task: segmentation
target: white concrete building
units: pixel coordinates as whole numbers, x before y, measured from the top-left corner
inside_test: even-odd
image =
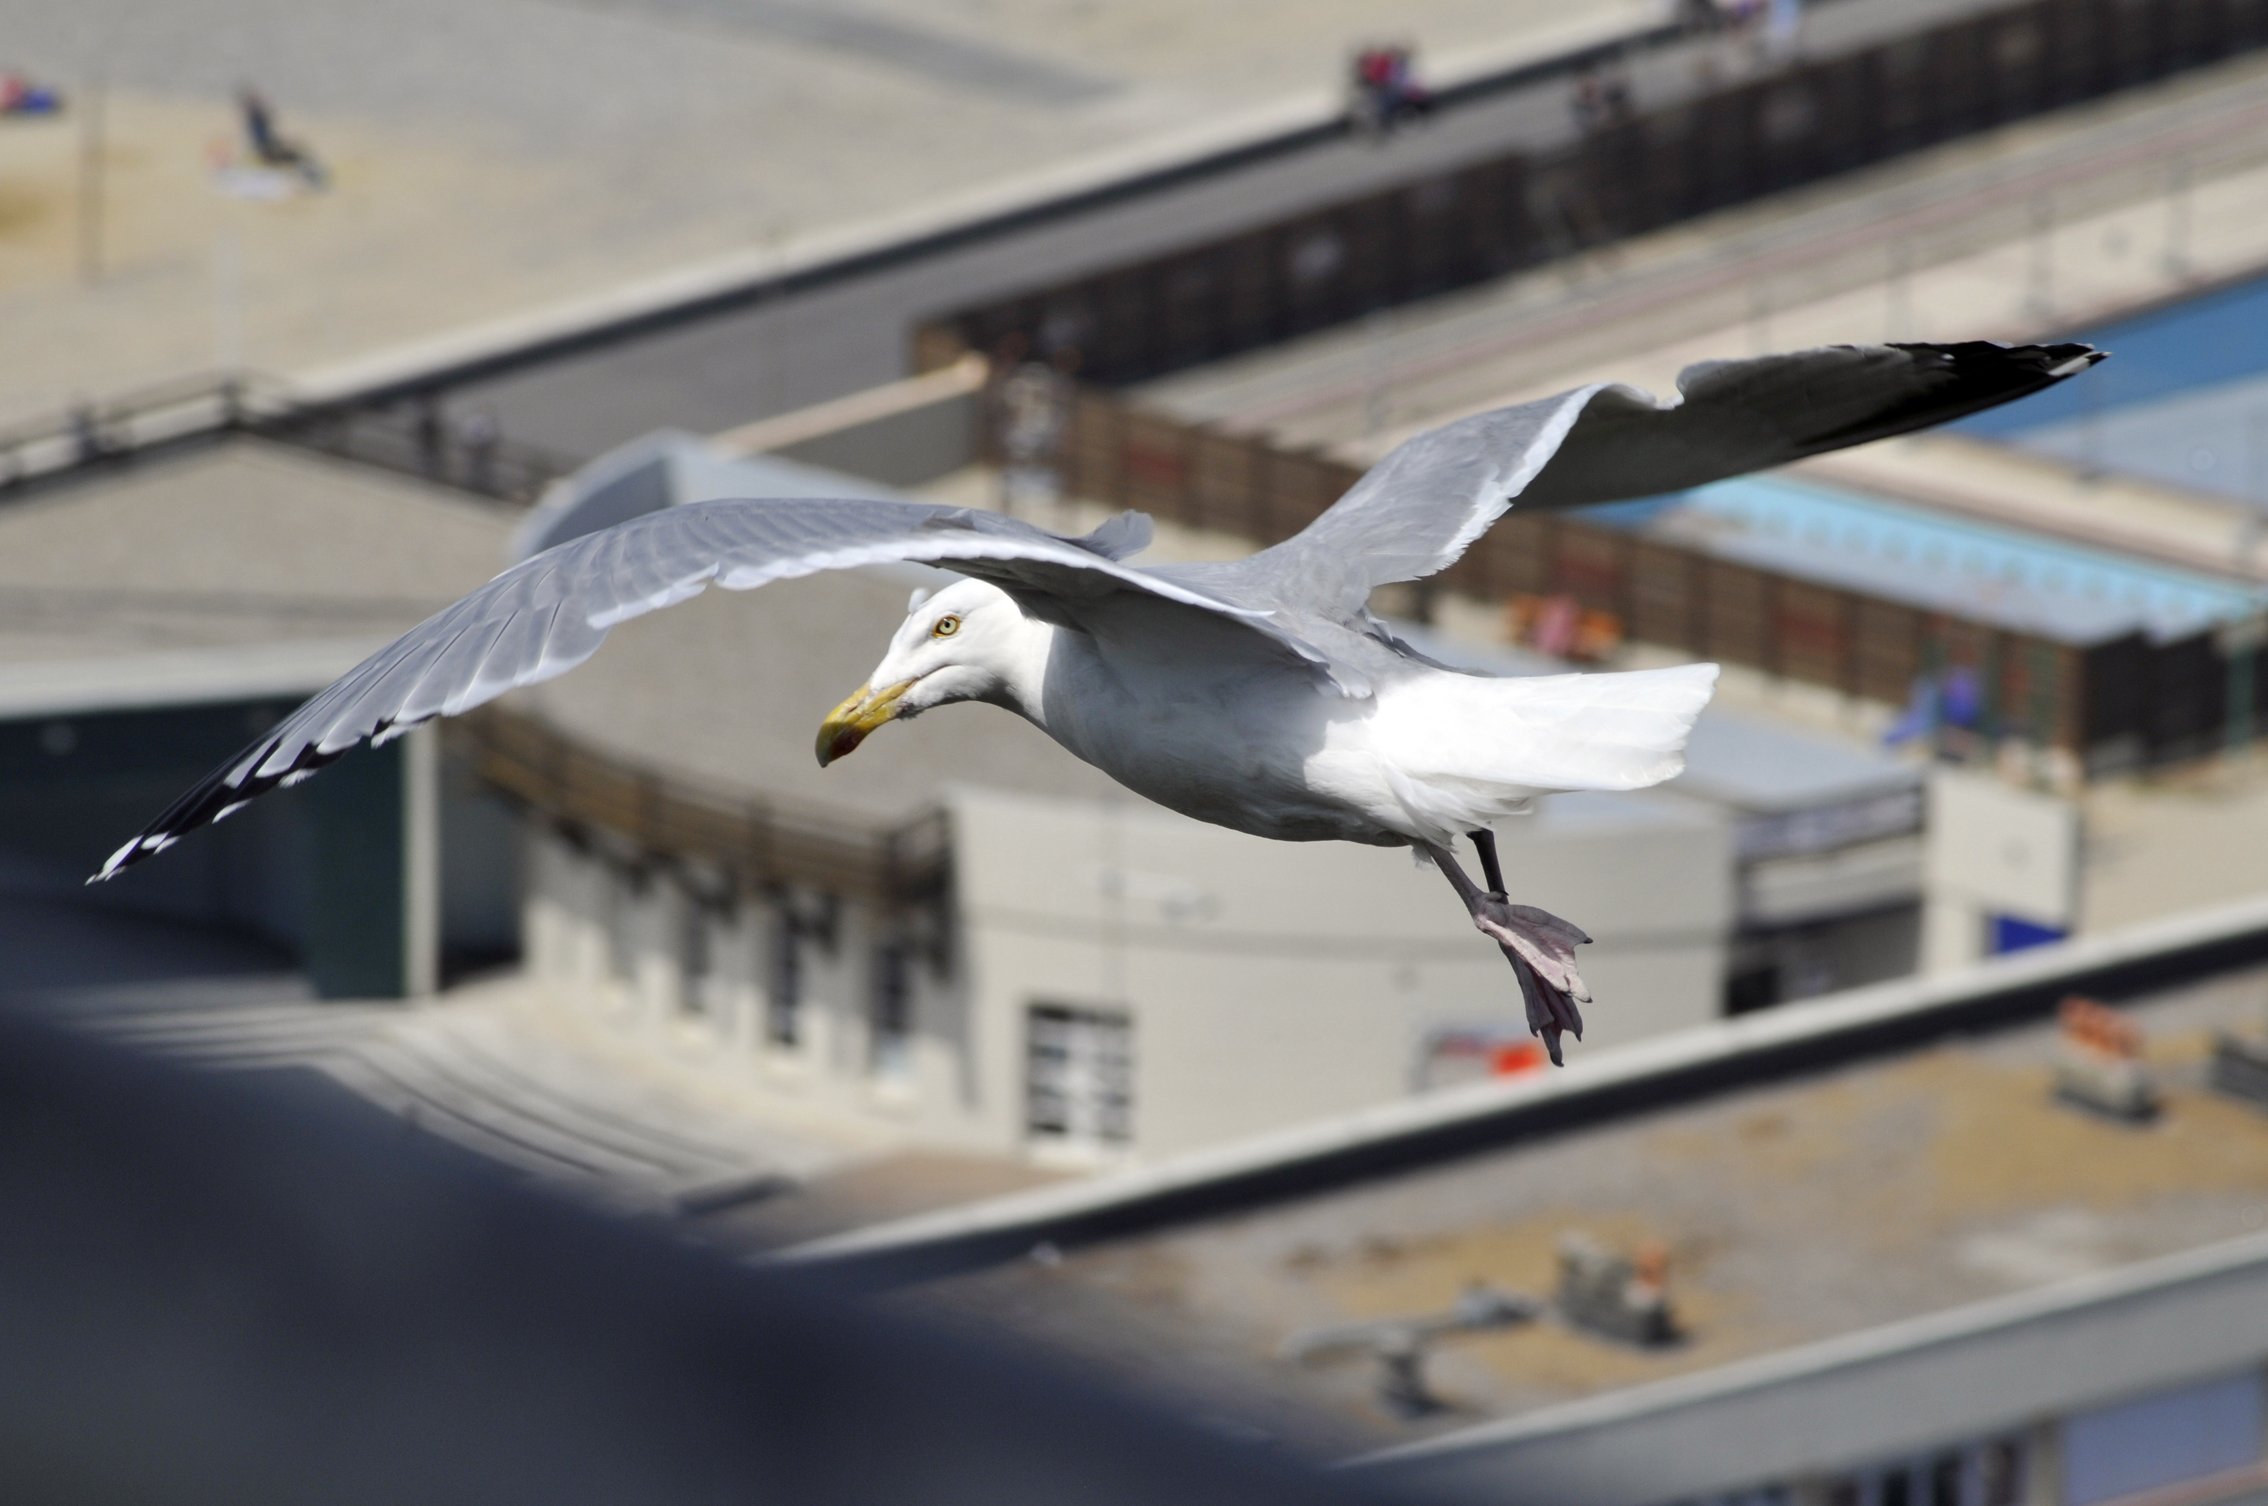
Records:
[[[895,1120],[925,1140],[1079,1161],[1177,1152],[1535,1060],[1503,961],[1475,937],[1438,876],[1397,852],[1263,843],[1116,797],[1084,800],[962,785],[939,792],[950,854],[937,891],[895,908],[788,885],[753,887],[696,864],[658,861],[605,835],[573,837],[542,821],[530,829],[528,966],[589,1006],[740,1067],[794,1113]],[[1537,877],[1524,896],[1589,919],[1597,937],[1593,1046],[1629,1040],[1714,1017],[1730,916],[1728,831],[1711,811],[1676,801],[1565,802],[1506,837],[1505,862]]]

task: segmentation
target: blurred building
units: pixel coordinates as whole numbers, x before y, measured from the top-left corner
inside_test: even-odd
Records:
[[[514,947],[514,850],[509,819],[422,733],[354,757],[292,799],[257,804],[127,881],[81,887],[111,850],[203,774],[409,623],[494,574],[511,515],[462,490],[257,441],[215,442],[168,454],[120,455],[41,481],[0,509],[0,578],[9,604],[0,645],[0,873],[11,995],[120,987],[187,977],[263,978],[301,967],[319,994],[370,997],[430,992],[448,964],[506,955]]]
[[[305,963],[320,993],[403,996],[524,941],[528,977],[596,1017],[818,1123],[1045,1159],[1145,1158],[1535,1065],[1508,980],[1429,875],[1373,854],[1255,844],[1144,808],[1013,720],[971,710],[884,737],[821,780],[808,763],[811,718],[862,679],[908,591],[938,577],[914,569],[792,583],[627,625],[594,664],[463,725],[359,756],[94,898],[105,925],[177,923],[252,939],[269,966]],[[910,333],[923,375],[702,441],[664,433],[593,462],[515,529],[519,548],[700,496],[902,487],[1039,509],[1070,526],[1104,505],[1157,511],[1168,550],[1244,548],[1299,527],[1396,433],[1608,357],[1732,330],[1769,345],[1756,277],[1840,292],[1854,222],[1869,250],[1916,233],[1896,180],[1789,209],[1767,195],[2018,118],[2233,58],[2263,35],[2251,9],[2185,0],[2133,18],[2111,6],[1977,5],[1818,33],[1804,57],[1650,93],[1628,118],[1364,172],[1188,232],[1207,244],[1086,251],[1010,293],[987,277],[922,295],[945,313]],[[2029,529],[1960,520],[1809,476],[1746,481],[1585,519],[1514,517],[1405,608],[1433,620],[1432,651],[1488,668],[1716,657],[1769,690],[1703,721],[1683,780],[1639,798],[1557,800],[1505,839],[1522,892],[1594,931],[1595,1046],[1625,1045],[1736,1014],[2057,939],[2076,928],[2088,852],[2067,796],[2088,776],[2193,757],[2238,736],[2267,687],[2248,648],[2259,581]],[[22,570],[86,587],[111,567],[94,542],[136,537],[137,633],[191,656],[146,664],[90,627],[99,672],[28,665],[81,650],[58,639],[26,649],[14,719],[24,916],[80,915],[62,877],[99,861],[85,834],[129,830],[234,739],[504,558],[502,515],[441,499],[450,487],[525,502],[558,468],[503,443],[488,402],[549,361],[569,389],[550,431],[654,356],[629,330],[729,344],[754,282],[704,312],[565,323],[500,354],[495,335],[339,386],[346,400],[262,431],[295,447],[110,444],[99,424],[10,449],[80,471],[36,484],[5,527],[37,515],[69,544],[21,552]],[[354,475],[377,499],[335,528],[321,511],[244,514],[226,465]],[[2118,192],[2242,101],[2242,63],[2147,111]],[[2065,171],[2023,145],[1917,171],[1987,200]],[[1739,208],[1732,260],[1770,254],[1734,278],[1709,233],[1665,250],[1644,238]],[[1568,308],[1572,257],[1613,242],[1630,259]],[[2056,152],[2125,128],[2063,117],[2038,129]],[[181,626],[234,591],[267,604],[218,628]],[[2008,782],[1926,771],[1925,752],[2003,768]],[[1794,689],[1831,704],[1807,723],[1760,709]],[[408,480],[307,459],[309,443],[376,460]],[[1379,310],[1428,298],[1389,353]],[[173,556],[195,562],[195,606],[167,598]],[[425,504],[482,521],[426,539]],[[72,752],[116,733],[116,767]],[[1390,405],[1384,355],[1413,373]]]
[[[519,698],[532,715],[487,718],[482,768],[530,817],[529,962],[536,976],[612,1009],[624,1027],[700,1047],[804,1111],[893,1124],[932,1141],[1049,1158],[1151,1157],[1540,1063],[1507,986],[1428,871],[1368,851],[1255,842],[1135,802],[1013,718],[950,711],[877,739],[814,782],[804,721],[863,679],[908,591],[945,577],[908,567],[786,583],[741,601],[706,599],[627,627],[589,667]],[[1523,899],[1578,918],[1600,939],[1585,968],[1599,999],[1588,1044],[1611,1047],[1742,1011],[1972,960],[2067,931],[2079,858],[2068,807],[1986,781],[1929,778],[1911,762],[1752,712],[1705,714],[1681,779],[1644,796],[1559,796],[1501,835]],[[938,421],[971,388],[924,377],[825,415],[792,416],[716,445],[668,434],[626,447],[558,486],[523,531],[521,548],[709,495],[868,494],[872,484],[742,447],[875,459],[913,480],[966,459],[970,430]],[[1551,661],[1412,627],[1420,646],[1446,661],[1502,674],[1549,670]],[[1958,798],[1960,820],[1933,826],[1930,804]],[[1164,558],[1195,543],[1170,528],[1156,547]]]
[[[756,427],[721,444],[666,433],[615,452],[556,485],[532,515],[503,510],[459,486],[454,452],[431,457],[383,427],[319,437],[379,466],[314,457],[295,435],[122,451],[49,479],[5,517],[24,591],[75,604],[27,627],[15,707],[27,758],[10,839],[16,929],[95,925],[102,944],[56,943],[56,988],[90,988],[139,927],[189,925],[197,937],[140,965],[157,978],[199,947],[251,944],[238,970],[303,968],[321,995],[417,996],[448,974],[524,951],[527,981],[662,1052],[699,1062],[826,1136],[873,1136],[1067,1162],[1160,1155],[1541,1063],[1500,960],[1476,940],[1436,876],[1389,853],[1255,842],[1142,805],[1014,718],[961,709],[891,732],[822,775],[808,752],[814,717],[864,678],[912,591],[949,578],[915,566],[784,582],[749,596],[720,593],[623,626],[592,664],[472,718],[363,754],[82,899],[75,880],[194,776],[387,637],[520,552],[660,507],[711,496],[877,494],[876,485],[789,456],[851,459],[919,482],[968,460],[982,373],[946,373]],[[1615,1046],[1753,1009],[2003,950],[2006,913],[2048,936],[2069,928],[2068,907],[1980,886],[1978,863],[1931,854],[1928,781],[1912,763],[1754,713],[1711,711],[1679,782],[1641,796],[1559,797],[1503,834],[1522,898],[1579,919],[1595,936],[1591,1048]],[[1413,626],[1428,652],[1493,673],[1545,671],[1552,661]],[[1959,831],[1982,833],[2013,796],[1981,786]],[[2077,853],[2064,849],[2033,883],[2068,889]],[[1170,527],[1157,547],[1168,557],[1204,542]]]
[[[1188,248],[951,311],[919,331],[916,356],[937,363],[965,350],[1053,352],[1088,385],[1065,402],[1054,461],[1064,493],[1260,539],[1288,533],[1401,437],[1462,414],[1594,379],[1641,380],[1659,392],[1687,361],[1838,340],[2069,336],[2075,325],[2118,357],[2049,398],[1979,417],[1969,428],[2104,470],[2260,494],[2259,289],[2207,282],[2258,276],[2256,61],[2096,111],[2059,110],[2030,128],[1732,211],[1745,171],[1780,188],[1954,128],[1986,99],[1999,119],[2082,98],[2062,71],[2091,53],[2114,69],[2144,67],[2154,48],[2102,11],[2000,5],[1928,20],[1915,35],[1729,89],[1703,108],[1659,112],[1546,154],[1523,153]],[[1872,462],[1738,481],[1649,507],[1505,521],[1439,581],[1442,591],[1525,608],[1528,624],[1575,609],[1595,624],[1580,637],[1609,658],[1634,644],[1711,658],[1908,722],[1915,737],[2069,794],[2083,778],[2184,762],[2252,738],[2267,682],[2254,646],[2264,590],[2254,534],[2162,497],[2009,495],[2007,468],[1943,488],[1939,450],[1917,443],[1888,486],[1846,484]],[[2147,26],[2249,29],[2229,11],[2150,7]],[[1910,67],[1945,87],[1899,91],[1896,112],[1872,105],[1874,81]],[[1718,212],[1705,234],[1668,228],[1705,205]]]
[[[1540,1066],[1500,957],[1476,941],[1438,876],[1393,853],[1255,841],[1146,806],[1015,718],[980,708],[948,710],[882,736],[819,776],[808,746],[816,715],[864,678],[913,590],[948,578],[921,567],[786,582],[743,599],[714,596],[625,627],[591,665],[523,697],[516,720],[490,719],[479,765],[528,817],[528,963],[535,976],[663,1039],[699,1038],[735,1071],[803,1111],[894,1124],[922,1140],[1072,1160],[1170,1153],[1492,1072]],[[1602,1000],[1594,1040],[1631,1040],[1719,1013],[1736,885],[1729,818],[1700,801],[1645,796],[1561,799],[1506,834],[1505,859],[1528,900],[1580,916],[1600,940],[1588,975]],[[559,490],[530,524],[527,544],[653,507],[721,495],[871,493],[871,484],[768,457],[735,460],[684,436],[662,436],[611,456]]]
[[[1325,1122],[1220,1153],[817,1239],[799,1253],[917,1279],[916,1299],[1042,1338],[1239,1428],[1273,1432],[1317,1411],[1354,1433],[1358,1467],[1436,1500],[1543,1499],[1589,1506],[2090,1506],[2106,1502],[2252,1503],[2268,1490],[2268,1248],[2257,1215],[2268,1190],[2268,1121],[2256,1081],[2222,1065],[2268,1053],[2268,977],[2258,964],[2264,909],[2258,903],[2100,953],[1977,974],[1952,985],[1899,984],[1707,1029],[1545,1083],[1494,1085],[1427,1106]],[[2154,979],[2112,1013],[2081,1004],[2043,1021],[2059,994],[2114,977]],[[2086,1086],[2112,1065],[2146,1087],[2125,1109]]]
[[[1961,427],[1979,437],[2001,440],[2097,473],[2115,471],[2238,502],[2255,512],[2268,510],[2268,280],[2254,275],[2090,328],[2082,336],[2117,355],[2090,392],[2045,394],[2041,402],[1974,417]],[[2241,554],[2228,562],[2235,567],[2253,563]]]

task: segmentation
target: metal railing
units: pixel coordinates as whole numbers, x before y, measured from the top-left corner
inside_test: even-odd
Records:
[[[256,436],[442,484],[509,505],[530,506],[550,483],[577,468],[574,460],[505,438],[483,413],[448,414],[437,391],[420,393],[378,405],[353,402],[311,404],[296,397],[285,382],[252,374],[188,378],[127,393],[108,400],[77,403],[59,413],[0,432],[0,498],[16,488],[80,473],[91,467],[129,463],[160,448],[239,435]]]
[[[290,405],[281,384],[253,375],[222,377],[203,375],[140,389],[110,399],[77,401],[58,412],[0,430],[0,491],[21,486],[32,481],[139,454],[159,446],[236,429]]]
[[[513,506],[531,506],[551,483],[577,469],[578,461],[504,438],[485,416],[477,413],[452,421],[442,409],[438,396],[430,394],[381,406],[345,403],[297,408],[253,421],[245,427],[259,436],[449,486]]]

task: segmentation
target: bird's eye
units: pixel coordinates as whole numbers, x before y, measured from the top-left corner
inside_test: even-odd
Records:
[[[949,614],[940,618],[933,626],[932,633],[933,638],[944,638],[952,636],[957,633],[961,625],[961,617],[955,614]]]

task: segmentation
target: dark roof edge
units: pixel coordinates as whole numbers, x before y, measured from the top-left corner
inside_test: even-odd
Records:
[[[1998,1030],[2041,1018],[2074,991],[2114,1000],[2268,959],[2268,900],[2251,900],[2020,953],[1941,976],[1900,980],[1713,1023],[1631,1045],[1561,1072],[1402,1100],[1120,1172],[855,1229],[762,1257],[768,1261],[826,1265],[859,1282],[885,1288],[972,1270],[1022,1257],[1040,1245],[1071,1246],[1124,1236],[1372,1180],[1760,1083],[1780,1080],[1966,1033]]]

